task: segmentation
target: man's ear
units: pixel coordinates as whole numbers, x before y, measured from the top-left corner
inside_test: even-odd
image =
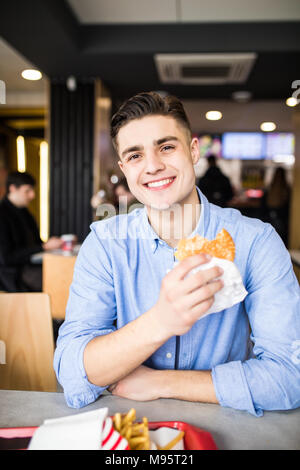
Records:
[[[8,194],[14,192],[18,189],[15,184],[10,184],[8,188]]]
[[[199,143],[197,137],[193,138],[190,145],[191,153],[193,164],[194,165],[198,162],[200,158]]]
[[[123,162],[119,160],[118,163],[118,164],[120,168],[124,175],[123,165]]]

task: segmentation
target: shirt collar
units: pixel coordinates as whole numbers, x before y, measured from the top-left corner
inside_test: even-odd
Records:
[[[141,227],[143,234],[143,238],[150,240],[152,252],[155,252],[159,243],[166,243],[161,240],[157,233],[154,230],[150,224],[148,217],[146,205],[142,210],[142,227]],[[204,195],[201,192],[198,187],[196,187],[201,205],[201,210],[200,217],[198,221],[197,225],[194,230],[189,236],[188,238],[192,238],[197,234],[204,236],[205,228],[205,220],[208,218],[206,217],[208,210],[208,202]]]

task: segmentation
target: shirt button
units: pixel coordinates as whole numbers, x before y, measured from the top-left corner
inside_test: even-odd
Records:
[[[172,358],[172,355],[169,351],[166,355],[166,356],[168,359]]]

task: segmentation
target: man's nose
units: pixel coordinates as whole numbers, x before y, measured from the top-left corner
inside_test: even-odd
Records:
[[[150,173],[155,173],[160,170],[163,170],[165,167],[165,165],[160,155],[159,155],[155,152],[150,152],[146,155],[145,164],[145,172]]]

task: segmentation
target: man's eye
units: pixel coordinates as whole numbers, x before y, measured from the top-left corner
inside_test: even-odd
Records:
[[[164,151],[168,151],[174,149],[174,146],[170,145],[166,145],[162,147],[163,152]]]
[[[135,155],[130,155],[132,156],[128,157],[127,161],[135,160],[139,158],[141,156],[138,154],[133,154]]]

